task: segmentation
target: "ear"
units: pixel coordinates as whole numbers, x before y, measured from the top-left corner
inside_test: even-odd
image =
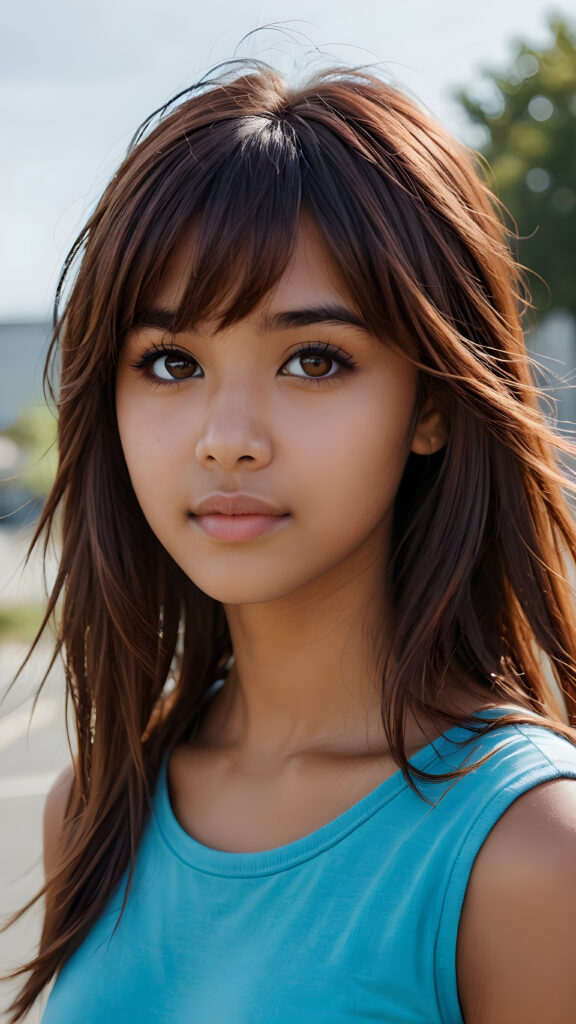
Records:
[[[429,455],[438,452],[446,443],[448,439],[448,426],[445,417],[434,398],[430,394],[424,401],[420,409],[412,437],[410,450],[416,454],[423,455]]]

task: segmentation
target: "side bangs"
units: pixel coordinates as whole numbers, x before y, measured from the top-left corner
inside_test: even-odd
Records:
[[[147,227],[139,233],[120,302],[122,335],[156,306],[158,291],[175,263],[182,276],[180,301],[174,310],[170,330],[176,334],[201,321],[216,319],[218,331],[247,316],[275,286],[288,265],[296,244],[301,200],[301,173],[299,157],[290,129],[276,119],[252,116],[232,122],[218,122],[180,143],[178,158],[156,166],[153,185],[143,197],[136,218]]]
[[[418,181],[391,160],[381,139],[362,137],[360,130],[341,121],[336,132],[333,126],[315,122],[306,132],[312,139],[301,138],[309,170],[304,183],[302,205],[309,211],[346,284],[347,292],[373,335],[400,352],[426,373],[434,366],[435,335],[439,326],[456,341],[461,330],[472,333],[475,329],[473,311],[466,306],[465,289],[460,286],[458,275],[474,269],[472,260],[447,222],[424,199]]]

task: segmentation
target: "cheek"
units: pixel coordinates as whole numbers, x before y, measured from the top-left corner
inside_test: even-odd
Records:
[[[360,517],[364,524],[380,517],[394,499],[404,471],[410,448],[410,428],[416,392],[412,379],[384,381],[374,378],[361,393],[350,394],[350,402],[345,401],[344,392],[338,408],[318,433],[310,430],[307,437],[301,436],[297,450],[307,453],[300,461],[300,472],[306,479],[306,491],[321,498],[322,503],[337,514],[338,509],[345,508],[353,521]]]
[[[175,472],[178,455],[177,439],[179,435],[168,427],[160,409],[161,403],[148,403],[143,400],[133,401],[129,390],[118,389],[116,403],[117,419],[120,439],[129,475],[137,498],[146,516],[162,502],[162,497],[170,486],[170,481],[179,478]]]

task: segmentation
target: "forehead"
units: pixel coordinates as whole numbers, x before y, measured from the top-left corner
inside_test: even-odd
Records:
[[[354,309],[354,304],[348,293],[341,273],[319,231],[310,219],[302,217],[298,225],[293,253],[285,270],[270,291],[250,315],[263,330],[267,329],[269,319],[275,312],[293,309],[304,306],[309,307],[345,301],[347,307]],[[190,267],[193,250],[193,241],[181,245],[169,264],[167,271],[153,297],[153,305],[160,309],[174,310],[179,307],[190,281]],[[224,307],[234,285],[231,281],[232,289],[228,290],[224,281],[222,287],[222,303]],[[361,312],[356,310],[360,318]]]

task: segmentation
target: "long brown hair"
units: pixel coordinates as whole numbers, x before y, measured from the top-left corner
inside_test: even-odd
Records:
[[[510,251],[511,232],[483,179],[473,152],[455,141],[410,99],[369,71],[335,66],[292,88],[275,70],[256,60],[220,68],[146,120],[68,258],[59,286],[47,382],[58,354],[59,467],[30,548],[61,531],[61,562],[41,631],[54,611],[60,616],[55,655],[63,658],[76,731],[75,775],[64,818],[61,861],[45,883],[46,912],[38,955],[13,974],[31,973],[11,1009],[16,1023],[88,933],[127,869],[131,872],[162,758],[197,721],[202,697],[233,654],[223,607],[196,587],[161,546],[143,516],[130,483],[119,439],[114,404],[115,367],[122,339],[157,290],[171,258],[185,240],[191,245],[189,282],[174,321],[175,331],[198,319],[217,315],[220,329],[248,315],[278,281],[292,254],[300,215],[312,218],[372,332],[403,352],[419,369],[420,394],[434,391],[450,422],[450,438],[441,452],[429,457],[410,454],[396,501],[391,581],[394,606],[393,647],[382,669],[382,718],[392,755],[411,787],[430,776],[410,766],[402,740],[405,710],[440,711],[448,726],[463,722],[441,704],[442,685],[449,669],[485,687],[488,698],[526,708],[477,729],[537,721],[576,744],[576,631],[566,565],[576,559],[576,534],[562,488],[574,488],[562,468],[561,454],[574,452],[541,412],[520,321],[529,304],[524,275]],[[165,683],[172,672],[177,682],[171,700],[160,714]],[[482,761],[439,778],[454,778],[473,770]]]

